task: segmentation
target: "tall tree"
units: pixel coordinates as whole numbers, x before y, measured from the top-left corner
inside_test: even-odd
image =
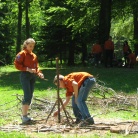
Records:
[[[100,0],[101,4],[100,10],[99,21],[99,40],[101,44],[105,44],[103,43],[109,38],[111,25],[111,14],[112,0]]]
[[[45,10],[46,11],[45,18],[46,16],[46,21],[45,25],[49,28],[49,33],[47,34],[51,34],[51,31],[55,32],[56,35],[57,26],[62,27],[63,26],[65,34],[69,34],[67,40],[63,35],[62,38],[56,37],[58,43],[60,38],[62,45],[58,45],[61,47],[60,53],[63,52],[63,48],[67,50],[68,59],[68,63],[69,65],[74,64],[75,58],[78,55],[82,55],[82,62],[86,61],[87,55],[87,45],[93,41],[91,40],[96,38],[98,33],[97,32],[97,21],[98,19],[96,15],[98,15],[99,6],[97,6],[98,2],[93,1],[95,0],[90,1],[74,0],[76,1],[71,0],[57,1],[52,2],[48,0],[48,3]],[[53,46],[48,45],[45,43],[45,49],[51,49],[49,48],[54,46],[52,45]],[[49,27],[53,24],[53,28]],[[62,35],[63,30],[62,32],[58,35]],[[47,41],[51,40],[53,39],[47,39],[49,40]],[[48,8],[47,6],[48,4],[49,6]],[[95,7],[94,11],[93,7]],[[43,35],[44,37],[44,33],[42,33]],[[56,46],[58,46],[57,43]]]
[[[26,13],[25,11],[26,15],[25,13],[26,17],[26,38],[29,38],[30,36],[30,24],[28,14],[29,16],[28,12],[29,8],[29,0],[26,0],[25,3],[25,9]]]
[[[18,0],[18,18],[17,31],[17,39],[16,52],[17,54],[21,49],[21,42],[22,36],[21,35],[22,21],[22,0]]]
[[[133,2],[133,6],[132,9],[133,7],[133,11],[134,25],[134,46],[136,55],[138,55],[138,0],[135,0],[134,4]]]
[[[5,0],[1,0],[0,5],[0,52],[1,50],[0,55],[0,60],[4,60],[4,63],[7,64],[11,63],[12,61],[12,57],[11,59],[12,51],[11,53],[12,49],[11,46],[12,46],[14,42],[12,38],[13,33],[12,32],[16,33],[15,32],[16,30],[13,31],[12,26],[10,26],[12,21],[14,21],[11,18],[11,11],[9,9],[10,1]]]

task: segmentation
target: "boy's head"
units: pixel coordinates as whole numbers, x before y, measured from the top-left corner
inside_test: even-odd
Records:
[[[61,88],[65,88],[65,86],[63,82],[64,76],[63,75],[59,75],[59,86]],[[53,83],[56,85],[58,85],[58,83],[57,74],[54,78]]]
[[[32,52],[34,48],[36,42],[35,41],[33,38],[28,38],[28,39],[24,41],[23,46],[23,50],[26,49],[30,52]]]

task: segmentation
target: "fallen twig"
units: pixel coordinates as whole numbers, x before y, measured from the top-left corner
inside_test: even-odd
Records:
[[[134,125],[135,121],[133,121],[126,129],[125,131],[125,135],[128,135],[132,129]]]

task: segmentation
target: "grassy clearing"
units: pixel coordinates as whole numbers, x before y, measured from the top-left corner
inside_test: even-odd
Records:
[[[99,131],[95,132],[90,133],[92,134],[87,133],[89,134],[67,134],[69,135],[65,134],[49,134],[47,135],[44,133],[39,134],[35,137],[33,133],[28,135],[31,137],[34,138],[125,138],[123,137],[128,138],[137,138],[137,135],[132,135],[124,136],[123,134],[117,135],[119,134],[112,134],[109,132],[108,131],[103,133],[99,133],[101,132]]]
[[[26,134],[18,132],[10,132],[6,133],[4,132],[0,132],[0,137],[3,138],[29,138],[31,137],[26,135]]]
[[[80,71],[86,71],[94,75],[98,79],[104,82],[105,82],[106,86],[114,89],[117,93],[123,92],[127,95],[132,94],[130,95],[136,94],[137,85],[136,81],[138,77],[138,67],[134,68],[135,69],[119,68],[108,68],[108,69],[101,67],[103,68],[85,67],[72,67],[70,68],[64,68],[60,69],[60,73],[64,75],[65,75],[71,72]],[[16,105],[17,105],[16,94],[21,94],[22,96],[22,91],[19,79],[20,72],[15,69],[14,66],[8,66],[4,67],[0,67],[0,102],[0,109],[1,111],[0,126],[11,122],[14,120],[20,120],[20,113],[21,113],[19,109],[21,105],[19,103],[19,107],[17,107],[18,112],[17,110],[16,112],[12,107]],[[47,97],[52,100],[56,100],[56,88],[53,83],[53,79],[56,74],[56,69],[54,68],[44,68],[43,66],[42,70],[45,76],[48,80],[49,81],[40,80],[42,79],[37,78],[34,95],[36,96],[43,97]],[[90,137],[97,138],[101,137],[99,133],[100,132],[93,133],[95,134],[90,134],[86,136],[76,134],[72,135],[54,134],[49,134],[47,135],[42,133],[40,134],[25,134],[16,132],[8,133],[0,132],[0,137],[5,138],[10,138],[10,137],[14,138],[14,136],[17,138],[25,138],[29,137],[38,138],[42,138],[46,136],[47,138],[51,138],[55,137],[58,138],[67,137],[69,138],[74,137],[72,138],[83,137],[88,138]],[[137,110],[132,109],[134,110],[131,112],[123,111],[115,112],[114,108],[110,108],[110,110],[106,114],[98,116],[98,118],[122,119],[127,120],[138,120]],[[111,138],[109,137],[118,138],[122,138],[123,136],[124,135],[109,134],[111,133],[107,132],[106,133],[102,135],[102,137]],[[93,115],[94,114],[100,113],[105,109],[103,109],[99,107],[91,107],[91,111]],[[61,93],[61,97],[64,97],[64,89],[59,92]],[[131,137],[135,138],[135,135],[131,135],[127,137]],[[14,114],[18,113],[19,115],[18,117]]]
[[[0,132],[0,137],[3,138],[137,138],[137,134],[133,135],[124,136],[123,134],[117,135],[119,134],[112,134],[109,132],[99,133],[101,132],[94,132],[91,134],[52,134],[40,133],[36,134],[32,133],[26,133],[26,134],[18,132],[10,132],[6,133],[4,132]]]

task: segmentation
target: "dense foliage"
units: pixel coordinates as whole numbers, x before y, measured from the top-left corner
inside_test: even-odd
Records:
[[[0,7],[0,48],[1,52],[0,55],[1,61],[7,64],[12,63],[16,53],[17,53],[21,50],[21,46],[24,40],[29,37],[33,37],[37,41],[37,45],[35,51],[39,56],[39,60],[42,61],[55,58],[56,56],[60,57],[61,62],[68,63],[68,65],[72,65],[77,62],[81,62],[83,63],[87,60],[87,56],[91,49],[92,44],[99,40],[102,46],[111,34],[115,43],[121,45],[124,40],[128,40],[131,47],[133,49],[138,53],[138,16],[138,0],[133,1],[131,0],[122,0],[124,1],[116,0],[64,0],[60,1],[52,0],[47,0],[43,1],[39,0],[1,0]]]

